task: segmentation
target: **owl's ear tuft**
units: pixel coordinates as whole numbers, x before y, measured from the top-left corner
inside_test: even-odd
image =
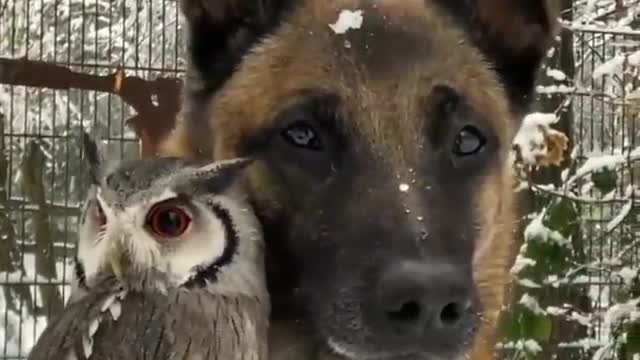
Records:
[[[191,192],[221,193],[235,182],[241,175],[243,171],[252,163],[253,159],[249,158],[238,158],[234,159],[214,162],[197,168],[188,170],[184,175],[183,180],[180,182],[182,186],[187,186]]]
[[[100,184],[100,178],[102,165],[103,161],[100,154],[97,144],[93,137],[83,130],[82,133],[82,143],[84,155],[84,158],[87,163],[89,167],[90,180],[92,184],[96,185]]]

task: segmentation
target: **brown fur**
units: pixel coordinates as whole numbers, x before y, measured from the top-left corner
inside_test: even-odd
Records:
[[[532,48],[543,52],[550,44],[552,37],[548,35],[555,32],[555,23],[547,19],[554,19],[553,15],[558,13],[559,5],[559,0],[543,0],[545,6],[537,13],[533,14],[523,11],[518,8],[524,1],[520,3],[512,0],[479,0],[479,4],[476,16],[477,21],[486,27],[488,33],[495,38],[504,39],[506,46],[516,52],[525,52]],[[547,39],[542,41],[539,39]],[[535,16],[532,20],[532,15]]]
[[[198,157],[200,148],[212,152],[213,158],[222,159],[245,155],[243,146],[255,134],[268,127],[279,112],[311,89],[338,95],[342,105],[340,110],[350,122],[344,127],[368,140],[370,148],[381,154],[380,161],[393,173],[408,177],[412,165],[420,162],[422,155],[423,111],[430,112],[434,85],[446,85],[454,89],[489,123],[503,149],[508,148],[518,122],[501,81],[486,57],[474,46],[472,38],[457,25],[441,6],[426,0],[381,0],[376,2],[352,0],[309,0],[300,5],[273,34],[249,54],[210,103],[209,116],[214,148],[208,143],[195,142],[196,137],[181,123],[165,147],[164,153]],[[511,170],[504,150],[499,163],[476,188],[474,217],[481,234],[477,240],[474,273],[484,311],[483,324],[476,337],[471,360],[492,359],[498,315],[504,303],[508,280],[508,268],[513,258],[512,241],[515,221],[512,201]],[[543,25],[531,22],[512,0],[481,0],[475,16],[493,36],[506,38],[504,46],[519,51],[526,48],[545,49],[540,37],[549,36]],[[249,172],[247,183],[251,196],[273,214],[290,212],[287,190],[276,182],[267,164],[257,161]],[[364,9],[363,28],[338,35],[329,30],[328,24],[335,22],[341,9]],[[412,204],[418,199],[410,199],[407,203]],[[548,4],[544,11],[551,11]]]

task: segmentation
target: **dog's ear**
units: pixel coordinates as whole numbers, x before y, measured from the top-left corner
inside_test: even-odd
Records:
[[[189,48],[190,73],[188,86],[194,87],[186,90],[194,92],[198,90],[207,96],[214,92],[227,80],[241,59],[249,49],[260,37],[265,35],[277,22],[281,12],[290,0],[180,0],[180,5],[182,12],[186,19]]]
[[[525,106],[530,103],[537,74],[543,60],[559,28],[560,0],[471,0],[472,4],[471,25],[471,31],[476,43],[483,51],[499,73],[515,106]]]

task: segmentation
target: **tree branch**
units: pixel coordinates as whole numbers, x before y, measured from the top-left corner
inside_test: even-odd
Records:
[[[52,256],[53,238],[50,223],[49,214],[45,211],[46,205],[45,188],[43,180],[43,173],[45,165],[45,156],[40,146],[36,140],[32,140],[27,144],[20,167],[23,190],[31,201],[39,205],[40,209],[32,213],[31,219],[33,230],[33,234],[36,245],[35,253],[36,263],[36,273],[46,278],[53,279],[57,277],[56,265],[54,257]],[[55,286],[40,285],[40,291],[44,308],[52,315],[58,314],[62,310],[64,305],[63,300]]]
[[[153,80],[145,80],[139,77],[127,76],[120,68],[113,73],[105,76],[86,74],[72,71],[66,67],[39,61],[29,60],[25,58],[18,59],[0,58],[0,84],[35,87],[62,90],[76,89],[83,90],[90,90],[109,93],[119,96],[124,102],[135,110],[136,115],[126,121],[133,129],[142,143],[142,156],[147,157],[156,155],[159,144],[173,129],[180,104],[181,81],[176,78],[160,78]]]
[[[16,239],[16,232],[11,218],[9,212],[3,211],[0,214],[0,272],[20,272],[24,274],[24,270],[20,262],[20,251]],[[0,208],[4,207],[9,201],[9,197],[6,188],[8,181],[9,163],[5,152],[7,148],[4,135],[5,119],[4,115],[0,112]],[[34,313],[34,306],[28,285],[21,284],[17,285],[8,286],[4,292],[5,302],[8,308],[19,312],[15,299],[17,299],[23,303],[29,312]]]

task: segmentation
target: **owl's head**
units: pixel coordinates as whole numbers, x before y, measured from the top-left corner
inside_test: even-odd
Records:
[[[258,222],[235,181],[251,160],[241,159],[205,164],[177,158],[160,158],[126,161],[110,164],[102,160],[95,142],[84,133],[85,156],[89,166],[92,183],[81,220],[78,250],[78,265],[87,285],[98,274],[110,272],[125,281],[133,279],[155,279],[164,288],[187,287],[206,287],[217,293],[243,293],[251,295],[263,290],[264,278],[262,237]]]

